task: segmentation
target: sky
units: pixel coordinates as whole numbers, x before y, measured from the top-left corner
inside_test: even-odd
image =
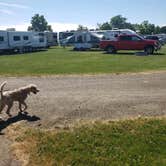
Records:
[[[149,22],[157,25],[162,26],[166,25],[166,0],[0,0],[0,30],[3,30],[7,28],[15,28],[22,31],[26,30],[30,23],[32,16],[37,13],[41,15],[44,15],[49,24],[51,25],[54,31],[76,30],[79,24],[89,27],[87,28],[96,28],[98,23],[102,23],[110,20],[111,17],[115,16],[120,14],[128,19],[127,21],[133,23],[140,23],[145,20],[149,20]]]

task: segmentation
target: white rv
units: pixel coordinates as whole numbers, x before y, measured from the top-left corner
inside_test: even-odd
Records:
[[[46,37],[44,33],[36,32],[27,32],[9,31],[0,31],[0,50],[1,52],[7,50],[7,51],[10,50],[22,52],[27,52],[41,48],[45,48],[47,44],[47,42]]]
[[[47,40],[46,36],[44,32],[32,32],[32,46],[31,47],[35,49],[46,48],[47,46]]]
[[[8,50],[9,48],[9,44],[8,35],[7,31],[0,31],[0,50]]]
[[[117,36],[122,34],[123,35],[128,35],[135,34],[137,33],[129,29],[117,29],[115,30],[109,30],[104,32],[104,36],[106,40],[116,40],[116,38]]]
[[[75,31],[69,31],[71,32],[65,31],[67,32],[59,32],[58,35],[57,40],[58,38],[58,43],[60,46],[63,45],[66,39],[74,35]]]
[[[104,39],[107,40],[116,40],[116,37],[121,34],[125,34],[128,35],[132,34],[136,34],[136,32],[132,30],[128,29],[114,29],[112,30],[106,30],[92,31],[93,32],[94,32],[101,35],[102,34]]]
[[[79,32],[75,32],[74,35],[69,37],[65,40],[64,40],[62,44],[65,45],[70,45],[74,46],[74,50],[85,50],[93,48],[98,48],[99,46],[100,40],[102,39],[103,35],[96,34],[95,32],[85,31],[77,31]]]
[[[57,46],[58,44],[58,34],[55,32],[45,32],[45,33],[47,40],[47,46],[48,48],[52,46]]]

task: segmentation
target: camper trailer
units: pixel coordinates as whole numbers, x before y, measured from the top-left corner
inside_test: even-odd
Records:
[[[32,43],[31,47],[34,49],[39,49],[48,47],[47,46],[47,40],[46,36],[44,32],[32,32],[32,42],[30,43]]]
[[[136,32],[129,29],[115,29],[111,30],[106,30],[92,31],[98,34],[103,35],[103,38],[106,40],[116,40],[117,36],[122,35],[129,35],[136,34]]]
[[[56,32],[45,32],[46,37],[47,41],[47,46],[48,48],[52,46],[57,46],[58,44],[58,39],[57,41],[58,37]]]
[[[30,52],[30,51],[39,49],[44,48],[46,47],[47,43],[45,34],[40,32],[28,32],[10,31],[0,31],[0,52],[5,51],[9,51],[26,52]]]
[[[75,31],[70,31],[72,32],[68,31],[70,32],[67,31],[65,32],[59,32],[58,35],[58,42],[60,46],[64,46],[63,45],[67,38],[68,38],[74,35]]]
[[[8,36],[8,32],[6,31],[0,31],[0,51],[4,50],[8,50],[9,48],[9,43]]]
[[[77,31],[79,32],[75,32],[73,36],[69,37],[65,40],[64,40],[62,44],[65,45],[69,45],[74,46],[74,50],[85,50],[93,48],[98,48],[99,46],[100,40],[102,39],[103,35],[96,34],[95,32],[85,31]]]

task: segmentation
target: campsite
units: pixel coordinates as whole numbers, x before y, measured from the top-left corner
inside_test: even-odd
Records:
[[[152,166],[166,166],[166,38],[165,9],[166,3],[160,0],[153,2],[146,0],[141,0],[137,3],[130,0],[119,1],[96,1],[81,1],[71,0],[70,3],[65,1],[35,1],[8,0],[0,2],[0,120],[0,166],[120,166]]]
[[[12,114],[12,118],[7,119],[5,113],[3,113],[3,119],[0,123],[1,132],[6,134],[0,138],[6,142],[1,144],[2,150],[0,154],[5,160],[1,160],[0,164],[13,163],[17,165],[28,162],[37,165],[53,165],[61,162],[65,165],[74,161],[77,165],[80,161],[92,165],[108,165],[112,162],[122,165],[123,162],[136,163],[143,162],[144,164],[155,163],[165,163],[161,160],[151,157],[156,154],[155,149],[159,142],[162,150],[163,145],[165,120],[165,91],[166,47],[163,47],[159,52],[154,55],[144,56],[135,55],[135,51],[121,51],[116,54],[106,54],[102,51],[73,51],[71,46],[65,48],[56,46],[44,51],[23,54],[5,55],[0,56],[0,65],[1,83],[5,79],[7,82],[7,89],[13,89],[32,82],[39,86],[41,91],[39,96],[32,96],[28,100],[28,115],[17,115],[17,104],[13,109]],[[112,143],[108,140],[114,136],[103,135],[108,132],[120,135],[125,130],[122,137],[118,137],[123,145],[123,136],[131,138],[130,143],[135,150],[136,156],[141,156],[145,146],[140,145],[141,153],[138,152],[134,146],[135,139],[135,135],[131,135],[131,131],[143,132],[143,136],[139,134],[143,142],[138,141],[138,143],[145,145],[144,140],[144,130],[147,134],[146,124],[149,127],[148,132],[154,132],[153,139],[147,138],[150,141],[158,141],[151,144],[146,144],[146,148],[153,147],[154,151],[151,156],[145,158],[133,159],[132,149],[128,150],[131,158],[122,155],[126,145],[117,150],[118,145],[114,144],[111,151],[106,150],[108,145]],[[94,148],[100,148],[106,152],[101,154],[100,150],[90,152],[98,158],[98,153],[108,159],[93,159],[90,154],[84,157],[87,150],[87,144],[82,142],[86,136],[88,144]],[[55,142],[54,135],[57,131],[60,134],[58,138],[65,141],[61,148],[71,151],[69,153],[56,150],[59,142]],[[65,135],[72,129],[77,126],[81,126],[72,134],[76,134],[81,139],[75,140],[71,140],[72,135]],[[45,150],[42,152],[39,151],[31,154],[31,150],[35,148],[55,148],[55,152]],[[21,161],[19,151],[24,154],[24,145],[31,156],[29,160],[25,160],[26,156],[22,155]],[[102,144],[93,145],[92,137],[99,141],[104,137],[108,141]],[[83,146],[86,149],[76,152],[69,148],[72,142],[74,148]],[[124,156],[119,160],[118,156],[115,158],[109,158],[110,153]],[[155,136],[155,131],[150,131],[155,128],[160,134]],[[49,163],[45,153],[52,157]],[[51,138],[54,143],[50,147],[49,142]],[[16,156],[11,158],[11,148],[12,146],[12,153]],[[88,127],[94,124],[94,129]],[[164,150],[159,153],[164,156]],[[54,156],[56,152],[61,157]],[[40,152],[40,159],[36,156]],[[28,142],[33,142],[31,147]],[[85,131],[90,132],[82,135]],[[159,135],[162,140],[158,140]],[[42,147],[44,142],[46,147]],[[136,122],[132,120],[137,118]],[[52,133],[45,133],[45,131],[50,132]],[[40,146],[36,146],[39,142]],[[115,132],[114,127],[117,127]]]

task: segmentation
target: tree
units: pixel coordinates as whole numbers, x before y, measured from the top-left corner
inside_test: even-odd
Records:
[[[142,22],[139,26],[139,30],[141,34],[151,34],[155,33],[156,29],[156,28],[154,24],[151,24],[146,20]]]
[[[36,31],[40,32],[47,31],[52,31],[51,25],[48,25],[48,23],[44,17],[43,15],[36,14],[32,17],[31,22],[31,26],[28,27],[28,31]]]
[[[82,26],[84,25],[79,25],[77,29],[77,31],[87,31],[88,29],[89,28]]]
[[[102,24],[98,24],[99,29],[102,30],[111,30],[112,29],[111,25],[107,22],[106,22]]]
[[[133,24],[129,22],[127,22],[127,18],[126,18],[121,15],[116,15],[118,16],[115,16],[110,19],[110,23],[108,22],[106,22],[102,24],[98,24],[99,29],[102,30],[109,30],[113,28],[122,29],[130,29],[140,33],[141,34],[145,35],[146,34],[153,34],[166,33],[166,26],[160,28],[159,26],[155,26],[154,24],[148,23],[150,22],[146,20],[144,21],[140,24]]]
[[[132,24],[128,22],[126,22],[127,18],[120,16],[122,15],[119,15],[115,16],[110,19],[110,23],[108,22],[106,22],[102,24],[98,24],[99,29],[102,30],[111,30],[112,28],[123,29],[128,29],[135,30],[133,24]]]
[[[164,27],[161,27],[160,31],[162,32],[160,33],[166,33],[166,26],[162,26]]]
[[[112,17],[110,22],[110,26],[111,24],[112,28],[116,28],[121,29],[125,28],[126,21],[127,19],[126,18],[121,16],[122,15],[119,15]]]
[[[155,34],[159,34],[161,32],[161,28],[158,26],[156,26],[155,29]]]

